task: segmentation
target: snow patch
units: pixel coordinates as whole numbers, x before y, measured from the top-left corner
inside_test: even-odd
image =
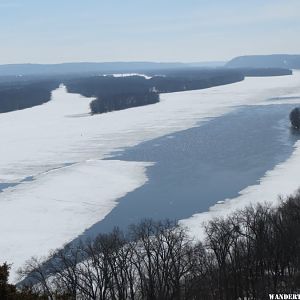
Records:
[[[136,73],[117,73],[115,74],[105,74],[104,76],[122,77],[138,76],[144,77],[146,79],[151,79],[152,77],[153,76],[148,76],[144,74]],[[102,76],[101,74],[100,76]]]

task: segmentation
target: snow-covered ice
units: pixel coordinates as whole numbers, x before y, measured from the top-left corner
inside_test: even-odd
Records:
[[[68,94],[63,86],[53,92],[51,101],[42,105],[19,111],[0,114],[0,136],[2,145],[0,149],[0,183],[19,183],[25,178],[33,176],[34,181],[26,181],[14,187],[4,190],[0,195],[0,258],[14,263],[14,270],[32,255],[46,255],[50,249],[62,246],[64,242],[70,241],[96,222],[104,218],[116,204],[117,199],[146,182],[145,169],[148,164],[135,162],[109,161],[101,160],[112,152],[127,147],[133,146],[141,142],[195,126],[209,118],[222,115],[241,105],[262,103],[267,99],[300,93],[300,72],[295,72],[293,76],[255,78],[248,78],[242,82],[202,90],[182,92],[161,95],[161,103],[93,116],[89,115],[89,99],[76,94]]]
[[[65,164],[103,157],[113,150],[138,144],[143,141],[195,126],[202,120],[224,114],[240,105],[259,103],[267,98],[285,96],[288,91],[292,93],[299,89],[300,72],[295,72],[294,76],[255,78],[248,78],[242,82],[202,90],[165,94],[161,94],[161,103],[93,116],[88,115],[90,99],[85,98],[75,94],[67,94],[63,86],[53,92],[53,100],[43,105],[19,111],[12,112],[0,115],[0,138],[3,145],[0,149],[0,182],[17,182],[24,178],[42,173],[48,170]]]
[[[122,77],[138,76],[144,77],[146,79],[151,79],[152,77],[153,76],[148,76],[144,74],[138,73],[115,73],[113,74],[105,74],[104,76]],[[101,74],[100,76],[102,76]]]
[[[29,258],[34,255],[47,254],[49,250],[62,246],[68,239],[75,237],[85,229],[104,218],[116,205],[116,200],[143,184],[147,181],[144,170],[149,164],[144,163],[101,160],[92,160],[73,165],[50,171],[39,176],[33,181],[24,182],[14,188],[10,188],[1,194],[0,202],[1,208],[1,241],[0,248],[1,258],[14,263],[14,267],[21,266],[24,262],[24,258]]]

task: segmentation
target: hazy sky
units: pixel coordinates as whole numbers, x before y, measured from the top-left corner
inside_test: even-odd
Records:
[[[0,64],[25,62],[52,63],[68,61],[194,61],[227,60],[235,56],[245,54],[300,53],[300,0],[105,0],[0,0]]]

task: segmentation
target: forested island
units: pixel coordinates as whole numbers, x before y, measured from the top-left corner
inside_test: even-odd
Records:
[[[96,76],[76,79],[64,82],[67,87],[69,93],[78,93],[88,97],[94,97],[97,99],[92,101],[90,106],[92,114],[101,113],[149,104],[153,104],[159,102],[159,94],[164,93],[203,89],[211,87],[233,83],[241,81],[248,76],[255,76],[259,77],[266,76],[276,76],[291,75],[292,71],[288,69],[275,68],[273,69],[264,68],[256,69],[243,68],[237,69],[228,69],[222,68],[214,69],[183,68],[177,69],[154,70],[145,72],[145,74],[152,77],[147,79],[141,76],[118,77],[108,76]]]
[[[182,91],[200,89],[237,82],[243,80],[244,76],[239,72],[228,70],[194,70],[172,71],[168,70],[163,72],[158,71],[161,75],[147,79],[141,76],[116,77],[112,76],[97,76],[68,80],[64,82],[67,88],[68,92],[81,94],[87,97],[96,97],[96,100],[92,101],[90,106],[92,114],[101,113],[127,108],[155,103],[159,101],[159,93],[165,93]]]
[[[142,72],[149,77],[139,76],[132,76],[116,77],[112,74],[108,75],[90,73],[70,74],[41,75],[19,76],[0,76],[0,113],[8,112],[31,107],[45,103],[51,99],[51,91],[55,89],[62,83],[67,87],[68,92],[73,93],[78,93],[84,96],[97,98],[90,103],[90,109],[92,114],[102,113],[145,105],[154,104],[159,102],[159,94],[166,93],[201,89],[243,81],[246,76],[279,76],[292,74],[292,70],[281,68],[212,68],[186,67],[171,64],[160,65],[160,68],[154,69],[155,63],[151,68]],[[140,64],[139,67],[145,66],[145,64]]]
[[[0,83],[0,113],[2,113],[28,108],[48,102],[51,98],[51,92],[58,87],[60,83],[59,80],[49,80],[45,80],[25,81],[16,81]]]

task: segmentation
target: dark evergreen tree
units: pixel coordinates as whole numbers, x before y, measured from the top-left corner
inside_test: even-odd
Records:
[[[291,112],[289,118],[290,116],[290,121],[292,126],[297,129],[300,129],[300,108],[296,107],[298,108],[294,108]]]

